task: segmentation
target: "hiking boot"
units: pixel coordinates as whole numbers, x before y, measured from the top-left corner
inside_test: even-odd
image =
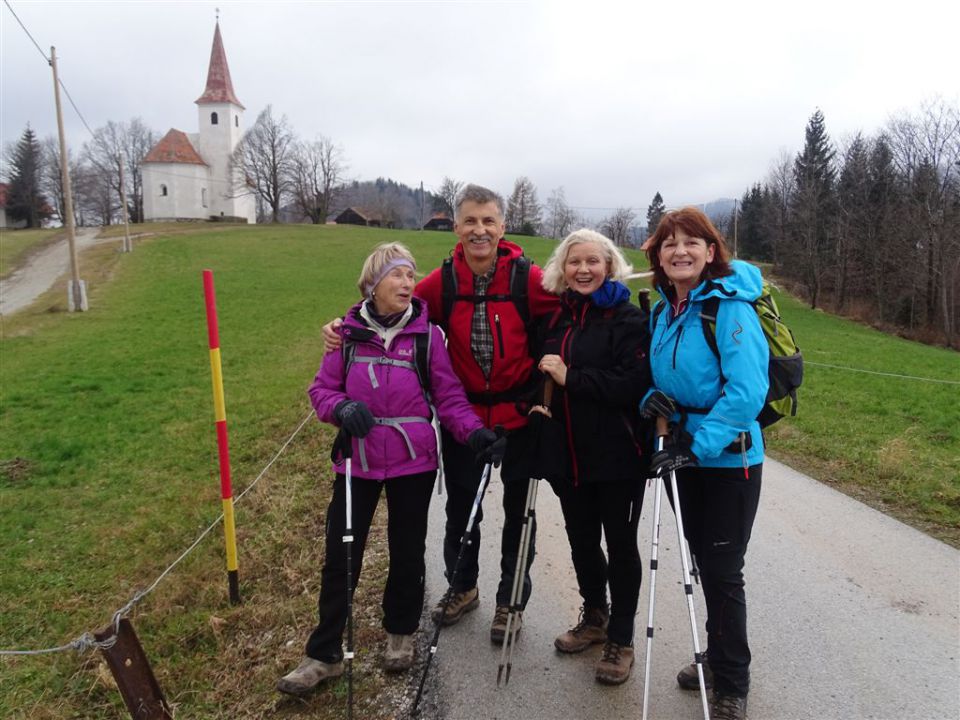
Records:
[[[721,694],[714,692],[711,701],[709,712],[711,720],[746,720],[747,698]]]
[[[508,615],[510,614],[510,608],[506,606],[497,605],[494,617],[491,625],[490,632],[491,643],[503,644],[506,632]],[[511,632],[515,638],[522,628],[523,623],[522,618],[522,611],[517,611],[513,613],[513,619],[511,623]]]
[[[296,669],[281,678],[277,683],[277,690],[284,693],[295,695],[303,695],[315,689],[318,684],[325,679],[339,677],[343,672],[343,662],[329,663],[306,657],[301,662]]]
[[[686,666],[678,673],[677,678],[678,685],[683,689],[699,691],[700,687],[696,663],[692,663]],[[713,687],[714,682],[713,673],[708,662],[702,664],[705,684],[705,688],[709,690]]]
[[[595,678],[599,683],[610,685],[618,685],[623,683],[629,678],[634,661],[634,650],[633,646],[618,644],[608,640],[604,647],[602,655],[596,666]]]
[[[415,655],[414,635],[406,635],[387,633],[387,645],[383,659],[383,669],[389,672],[403,672],[413,666]]]
[[[565,653],[577,653],[589,648],[592,644],[605,642],[607,638],[606,630],[609,618],[607,610],[603,608],[590,608],[583,606],[580,612],[578,623],[571,629],[562,634],[555,639],[555,648],[559,651]]]
[[[473,610],[479,606],[479,598],[478,587],[465,591],[452,593],[444,615],[444,601],[443,597],[431,613],[434,623],[440,623],[444,626],[456,624],[464,614]]]

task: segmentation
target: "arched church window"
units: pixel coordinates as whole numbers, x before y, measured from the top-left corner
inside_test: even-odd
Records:
[[[165,184],[161,184],[160,188],[160,192],[161,196],[167,196],[168,194],[168,189],[166,185]]]
[[[216,112],[212,112],[211,115],[211,124],[213,125],[217,125],[218,123],[218,113]]]
[[[207,206],[207,192],[206,188],[202,188],[201,190],[201,194],[202,206],[206,208]]]
[[[239,116],[235,116],[235,127],[239,127]]]

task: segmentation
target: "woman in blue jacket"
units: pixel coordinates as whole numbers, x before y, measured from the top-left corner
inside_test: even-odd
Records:
[[[666,448],[652,457],[651,468],[657,475],[676,471],[685,535],[698,564],[707,610],[708,661],[704,668],[708,687],[714,687],[710,716],[716,720],[745,718],[751,656],[747,636],[743,564],[760,495],[764,441],[756,418],[764,404],[768,386],[768,348],[752,303],[761,294],[762,278],[756,267],[732,259],[720,233],[699,209],[687,208],[666,214],[645,247],[663,301],[651,316],[651,364],[654,386],[640,406],[645,417],[667,416],[674,427]],[[701,314],[708,299],[717,297],[715,327],[718,356],[708,344]],[[682,669],[677,682],[688,690],[700,688],[695,665]]]

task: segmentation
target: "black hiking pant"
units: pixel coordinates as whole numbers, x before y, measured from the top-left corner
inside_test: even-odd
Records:
[[[749,467],[749,477],[744,477],[743,467],[730,468],[688,467],[677,471],[678,490],[683,517],[684,533],[698,565],[707,611],[708,660],[714,675],[715,689],[722,694],[745,697],[749,692],[751,654],[748,642],[745,588],[743,573],[744,559],[758,506],[761,487],[762,463]]]
[[[525,454],[530,434],[526,427],[509,433],[502,467],[504,524],[501,539],[500,578],[496,595],[496,604],[502,606],[510,606],[513,579],[518,561],[518,552],[529,480]],[[467,446],[456,442],[447,431],[442,430],[445,485],[447,494],[445,534],[443,551],[446,577],[449,583],[452,576],[471,509],[480,483],[483,468],[477,466],[474,452]],[[471,535],[453,585],[455,593],[469,590],[477,585],[479,570],[479,556],[483,510],[482,505],[477,513]],[[525,607],[533,590],[529,572],[535,555],[535,539],[536,523],[532,521],[530,546],[524,579],[521,607]]]
[[[352,584],[355,589],[360,577],[366,541],[382,489],[386,489],[388,524],[389,571],[382,601],[383,616],[382,625],[387,633],[409,635],[417,630],[423,607],[425,564],[424,560],[428,510],[436,472],[432,471],[380,481],[353,477],[352,482]],[[319,609],[319,622],[306,643],[306,656],[331,664],[343,659],[343,635],[347,620],[347,572],[345,536],[345,475],[337,474],[334,483],[334,492],[326,515],[325,554],[318,605]]]
[[[579,590],[586,608],[607,609],[607,584],[610,589],[610,611],[607,635],[610,641],[622,645],[633,645],[634,623],[642,577],[642,562],[637,543],[638,524],[643,500],[644,482],[641,478],[627,481],[586,483],[574,487],[568,484],[554,486],[560,501]],[[601,531],[606,540],[607,556],[601,546]]]

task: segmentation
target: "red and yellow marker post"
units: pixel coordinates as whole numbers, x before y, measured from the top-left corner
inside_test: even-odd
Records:
[[[240,604],[237,552],[235,532],[234,509],[231,481],[228,441],[217,316],[213,275],[212,270],[203,270],[203,278],[213,391],[216,430],[219,458],[221,493],[223,510],[229,595],[231,604]]]

